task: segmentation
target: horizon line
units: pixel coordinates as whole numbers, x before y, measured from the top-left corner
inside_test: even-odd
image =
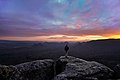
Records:
[[[0,41],[22,41],[25,42],[23,41],[34,42],[87,42],[91,41],[104,40],[120,40],[120,38],[115,39],[117,38],[109,38],[107,39],[101,39],[93,40],[89,40],[77,41],[46,41],[34,40],[10,40],[4,39],[0,39]]]

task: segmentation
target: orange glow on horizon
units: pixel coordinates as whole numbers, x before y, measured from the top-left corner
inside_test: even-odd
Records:
[[[86,41],[93,40],[106,39],[112,39],[110,38],[115,39],[119,39],[120,37],[120,35],[114,35],[108,36],[94,35],[78,36],[75,36],[61,35],[54,35],[50,36],[42,36],[28,37],[4,37],[0,38],[0,40],[13,40],[26,41],[49,41],[47,42],[51,41],[50,42],[56,41],[55,42],[71,41],[75,42],[78,41]]]

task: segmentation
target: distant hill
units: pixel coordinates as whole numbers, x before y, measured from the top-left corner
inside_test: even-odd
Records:
[[[120,39],[106,39],[104,40],[95,40],[87,42],[80,43],[76,43],[72,49],[74,49],[70,52],[72,53],[74,52],[76,53],[72,55],[78,56],[89,60],[97,60],[99,62],[105,63],[109,65],[113,64],[120,63]]]
[[[28,61],[31,61],[40,59],[44,59],[48,58],[55,59],[59,58],[61,55],[65,55],[64,47],[66,43],[67,42],[46,42],[28,41],[14,41],[4,40],[0,40],[0,64],[16,64]],[[85,42],[81,42],[69,43],[70,50],[69,51],[69,55],[78,57],[84,59],[88,60],[92,60],[97,61],[110,67],[112,67],[117,64],[120,63],[120,39],[107,39],[103,40],[96,40]]]

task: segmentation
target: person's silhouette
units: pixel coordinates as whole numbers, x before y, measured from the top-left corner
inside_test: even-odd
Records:
[[[69,56],[68,55],[68,52],[69,48],[67,44],[66,44],[64,48],[65,52],[66,52],[65,57]]]

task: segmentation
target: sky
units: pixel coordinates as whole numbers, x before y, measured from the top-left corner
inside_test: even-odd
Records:
[[[0,40],[20,40],[39,41],[84,41],[102,39],[116,38],[120,38],[120,0],[0,0]]]

